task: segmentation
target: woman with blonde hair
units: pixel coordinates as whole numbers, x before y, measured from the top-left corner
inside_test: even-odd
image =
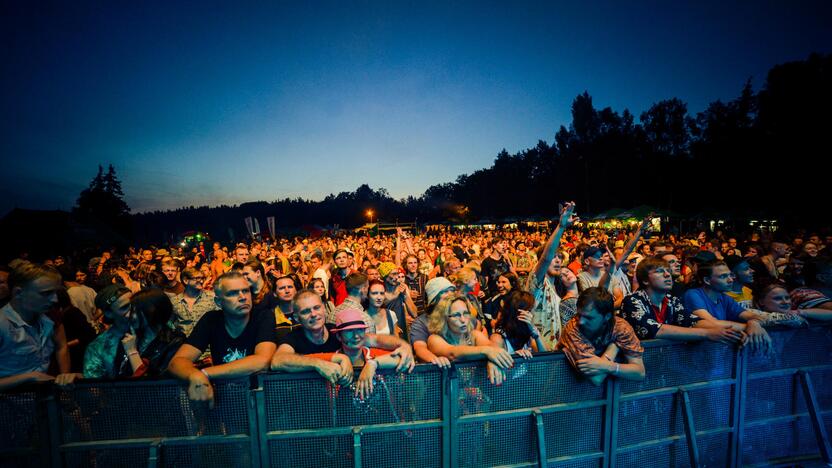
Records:
[[[465,294],[460,292],[454,292],[442,298],[431,314],[428,320],[428,329],[431,334],[428,338],[427,343],[428,349],[437,356],[445,357],[452,360],[462,357],[483,358],[488,360],[488,370],[489,380],[496,385],[500,385],[505,379],[505,371],[513,365],[513,358],[506,350],[495,346],[484,333],[475,329],[471,319],[475,313],[475,309]]]

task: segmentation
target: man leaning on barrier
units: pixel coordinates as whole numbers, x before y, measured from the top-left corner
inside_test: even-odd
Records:
[[[253,301],[250,285],[241,273],[232,271],[221,275],[214,284],[215,300],[220,309],[206,313],[199,321],[191,334],[170,362],[169,371],[172,375],[189,382],[188,394],[191,400],[208,402],[209,407],[213,408],[213,389],[209,380],[216,378],[238,377],[255,373],[267,368],[269,362],[276,349],[273,315],[269,312],[252,314]],[[214,366],[198,370],[194,364],[209,345]]]
[[[337,352],[342,346],[332,331],[334,325],[325,323],[325,309],[320,296],[312,290],[303,290],[294,298],[294,309],[301,326],[281,338],[278,348],[271,361],[271,369],[287,372],[299,372],[314,370],[331,383],[349,384],[352,380],[353,374],[352,364],[343,359],[338,363],[306,356],[310,354]],[[362,345],[367,347],[391,350],[390,357],[398,359],[397,371],[411,371],[415,367],[411,346],[399,338],[391,335],[365,334]]]
[[[10,301],[0,311],[0,391],[27,383],[52,381],[53,377],[47,374],[51,358],[56,348],[55,323],[45,315],[49,309],[57,304],[57,292],[61,285],[60,273],[49,267],[22,261],[9,274]]]
[[[608,375],[639,381],[644,379],[645,373],[642,357],[643,349],[631,326],[623,319],[615,315],[613,297],[605,288],[591,287],[581,293],[577,302],[577,313],[565,326],[556,348],[562,350],[573,367],[588,378],[595,385],[600,385]],[[626,363],[615,363],[615,356],[619,350],[625,356]]]

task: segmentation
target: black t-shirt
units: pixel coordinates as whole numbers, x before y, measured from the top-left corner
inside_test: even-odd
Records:
[[[241,334],[234,339],[228,334],[224,322],[223,312],[219,309],[205,313],[197,323],[191,334],[185,342],[203,351],[210,345],[212,362],[216,365],[228,363],[254,354],[255,347],[262,342],[275,342],[274,325],[274,319],[273,314],[265,313],[258,313],[252,314],[250,320]]]
[[[481,268],[482,274],[486,281],[486,294],[490,297],[497,294],[497,279],[504,273],[510,271],[510,266],[504,254],[499,261],[490,256],[484,259],[481,264]]]
[[[319,345],[311,342],[306,336],[302,327],[297,328],[281,338],[279,345],[285,343],[291,346],[297,354],[305,355],[319,353],[328,353],[337,351],[341,348],[341,344],[333,332],[331,331],[334,326],[333,324],[325,324],[329,332],[327,341]]]

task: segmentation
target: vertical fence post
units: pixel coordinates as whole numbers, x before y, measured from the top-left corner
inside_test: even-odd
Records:
[[[451,435],[450,424],[452,409],[451,405],[449,369],[439,369],[441,377],[440,386],[442,402],[442,464],[443,468],[449,468],[451,465]]]
[[[59,447],[63,441],[61,433],[60,420],[58,408],[58,400],[56,396],[56,390],[51,390],[45,400],[47,411],[47,421],[49,432],[49,436],[48,441],[52,468],[59,468],[63,466],[61,453]]]
[[[452,365],[447,374],[448,378],[448,392],[449,418],[448,422],[449,438],[448,454],[450,467],[456,467],[458,462],[457,454],[458,436],[458,412],[459,384],[456,366]]]
[[[148,468],[156,468],[159,464],[161,444],[161,441],[157,439],[149,444],[148,451]]]
[[[814,433],[824,462],[828,465],[832,464],[832,450],[826,430],[821,412],[814,390],[810,376],[806,370],[800,369],[798,374],[803,392],[804,399],[807,407],[814,430]]]
[[[361,427],[355,427],[352,429],[353,441],[353,468],[362,468],[361,440]]]
[[[542,412],[537,408],[533,410],[532,415],[535,421],[538,455],[538,464],[539,468],[544,468],[548,465],[547,460],[545,437],[545,430]]]
[[[264,467],[269,466],[268,454],[268,445],[265,435],[267,431],[267,421],[265,415],[264,401],[263,392],[263,374],[259,373],[252,376],[250,382],[251,383],[248,400],[249,430],[249,434],[251,441],[251,460],[253,468]]]
[[[619,412],[620,386],[617,378],[607,377],[605,384],[606,391],[605,418],[605,423],[603,433],[604,442],[603,447],[604,455],[603,468],[614,468],[616,463],[618,414]]]
[[[737,351],[735,394],[733,400],[734,406],[732,416],[735,418],[733,422],[733,429],[730,448],[730,464],[731,468],[736,468],[742,466],[743,450],[743,439],[745,412],[746,389],[748,379],[747,356],[747,349],[741,348]]]
[[[699,467],[699,454],[698,445],[696,437],[696,431],[688,392],[680,387],[678,394],[682,408],[685,426],[685,433],[688,449],[689,460],[692,467]]]

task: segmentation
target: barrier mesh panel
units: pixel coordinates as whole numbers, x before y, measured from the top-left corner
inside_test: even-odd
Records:
[[[186,446],[175,445],[162,448],[161,466],[176,468],[188,466],[201,467],[247,467],[252,465],[252,456],[250,443],[236,443],[234,444],[205,444]]]
[[[212,411],[201,405],[191,405],[185,387],[172,382],[168,385],[133,383],[129,385],[95,384],[76,384],[75,390],[56,390],[62,422],[62,442],[69,442],[154,437],[170,437],[181,436],[247,434],[249,429],[247,404],[249,396],[248,380],[219,382],[215,384],[215,407]]]
[[[596,387],[579,378],[562,359],[532,359],[527,361],[515,360],[515,366],[508,371],[506,381],[500,386],[495,386],[489,382],[485,363],[468,363],[457,368],[459,383],[459,403],[455,407],[458,415],[474,414],[524,408],[530,408],[558,403],[597,400],[604,398],[604,386]]]
[[[816,327],[811,329],[791,330],[778,330],[770,332],[775,352],[768,356],[756,355],[749,355],[748,364],[748,372],[757,372],[776,369],[782,369],[816,365],[827,365],[832,363],[832,328],[826,327]]]
[[[394,373],[376,376],[374,392],[369,398],[362,400],[355,396],[353,387],[332,386],[321,379],[287,380],[271,380],[264,384],[268,430],[312,429],[330,427],[349,427],[357,425],[440,419],[442,408],[442,374],[438,372],[420,372],[409,375]]]
[[[32,392],[19,393],[0,393],[0,450],[5,449],[35,447],[39,446],[39,433],[37,422],[36,394]]]
[[[792,375],[771,377],[748,380],[746,388],[746,400],[745,421],[754,421],[774,417],[789,415],[806,411],[806,407],[801,390],[798,385],[797,377]]]
[[[602,443],[604,407],[596,407],[583,409],[544,414],[543,417],[546,451],[547,458],[552,458],[603,451]]]
[[[667,468],[684,467],[690,467],[686,443],[683,439],[666,445],[653,446],[618,454],[616,458],[616,467],[625,468],[642,468],[647,466]]]
[[[619,447],[623,447],[645,441],[659,439],[673,435],[684,434],[683,421],[683,415],[675,395],[662,395],[660,396],[631,401],[621,402],[619,406],[618,435],[617,443]]]
[[[644,381],[640,382],[621,380],[621,394],[627,394],[642,391],[720,379],[732,378],[735,367],[736,353],[734,348],[720,343],[703,342],[696,344],[684,344],[652,347],[646,348],[643,358],[646,371],[646,377]]]
[[[767,462],[773,459],[794,456],[817,454],[818,449],[809,418],[803,417],[796,422],[784,422],[764,424],[745,428],[743,444],[743,463],[750,464]]]
[[[537,451],[536,436],[533,426],[533,419],[529,416],[522,417],[464,424],[459,424],[458,446],[457,460],[460,467],[477,467],[537,462]]]
[[[734,391],[734,386],[730,385],[715,387],[688,392],[693,415],[695,430],[700,431],[721,428],[726,428],[730,426],[730,420]]]
[[[381,467],[397,468],[405,466],[412,466],[422,468],[442,467],[442,444],[440,428],[429,428],[427,429],[404,430],[379,433],[365,434],[361,436],[362,466],[383,468]]]
[[[699,451],[700,463],[701,468],[722,468],[728,466],[730,457],[730,433],[723,433],[697,437],[697,443]]]
[[[148,464],[149,452],[147,448],[130,448],[128,449],[105,449],[86,451],[79,451],[67,452],[63,456],[65,468],[86,468],[90,467],[103,468],[147,468]]]
[[[547,466],[550,468],[599,468],[603,465],[602,459],[597,459],[593,460],[571,461],[567,461],[556,463],[550,461]]]
[[[684,417],[679,394],[672,394],[629,401],[619,402],[618,446],[622,447],[645,441],[655,440],[674,435],[684,435]],[[732,392],[731,385],[697,390],[689,393],[690,400],[696,431],[729,427]]]
[[[810,375],[817,400],[819,405],[822,410],[832,410],[832,369],[827,370],[810,372]]]
[[[351,435],[319,437],[273,440],[269,442],[269,447],[271,466],[276,467],[299,468],[349,468],[353,466],[353,439]]]

